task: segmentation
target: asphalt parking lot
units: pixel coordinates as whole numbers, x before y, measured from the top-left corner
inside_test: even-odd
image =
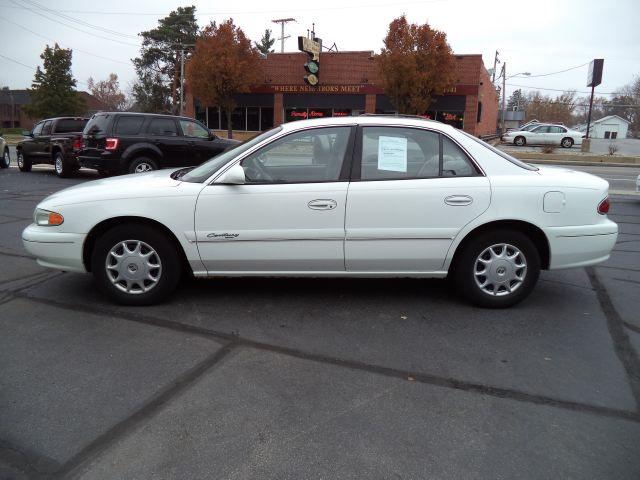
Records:
[[[544,273],[533,295],[513,309],[494,311],[467,306],[442,280],[222,279],[186,282],[166,304],[144,308],[116,307],[94,290],[90,276],[51,271],[38,266],[23,250],[19,232],[31,222],[32,210],[41,198],[66,186],[96,178],[90,171],[70,179],[58,179],[49,167],[23,175],[15,167],[0,171],[0,462],[0,478],[309,479],[487,479],[640,479],[640,299],[640,196],[613,195],[611,218],[619,223],[621,233],[611,260],[597,267]]]

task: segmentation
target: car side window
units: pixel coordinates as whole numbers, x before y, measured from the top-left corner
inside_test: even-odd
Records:
[[[460,147],[447,137],[442,136],[443,140],[442,176],[448,177],[453,176],[473,176],[479,174],[475,166],[470,159]]]
[[[44,125],[44,122],[39,122],[41,123],[36,124],[33,129],[32,134],[35,137],[40,136]]]
[[[199,124],[195,122],[181,119],[180,124],[183,134],[186,137],[208,139],[209,137],[209,131]]]
[[[363,127],[362,145],[361,180],[374,180],[420,178],[438,177],[440,170],[440,141],[438,133],[421,129],[382,127]]]
[[[49,135],[51,132],[52,121],[46,121],[43,126],[40,135]]]
[[[116,124],[114,128],[114,134],[119,135],[135,135],[139,134],[141,129],[144,122],[144,117],[142,116],[123,115],[123,116],[118,117]]]
[[[173,119],[155,118],[151,120],[148,130],[151,135],[156,136],[178,136],[176,125]]]
[[[350,127],[330,127],[298,132],[276,140],[248,157],[241,162],[244,169],[247,183],[312,183],[338,181],[344,160],[351,129]]]
[[[460,147],[447,137],[436,132],[415,128],[375,127],[364,127],[362,139],[361,181],[435,178],[443,176],[470,176],[477,175],[478,171],[470,159]]]

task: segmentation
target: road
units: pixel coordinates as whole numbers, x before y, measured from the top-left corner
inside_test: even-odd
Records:
[[[34,206],[47,194],[97,177],[87,170],[70,179],[57,178],[50,167],[23,174],[15,168],[0,171],[0,471],[1,479],[77,478],[82,479],[145,478],[170,479],[269,479],[508,478],[531,479],[564,478],[637,480],[640,476],[640,323],[638,293],[640,282],[640,205],[635,196],[612,195],[612,218],[620,225],[620,236],[611,259],[595,268],[543,272],[537,288],[525,302],[509,310],[482,310],[465,304],[444,281],[396,279],[220,279],[186,282],[165,304],[147,308],[117,307],[95,291],[89,275],[55,272],[38,266],[23,250],[19,233],[30,223]]]

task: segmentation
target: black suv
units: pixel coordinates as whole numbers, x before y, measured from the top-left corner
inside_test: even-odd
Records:
[[[198,165],[239,142],[235,140],[223,139],[217,137],[201,123],[190,118],[166,115],[122,112],[101,112],[92,116],[83,131],[82,148],[78,155],[78,160],[81,166],[97,170],[103,175],[123,173],[138,173],[168,167],[181,167]]]

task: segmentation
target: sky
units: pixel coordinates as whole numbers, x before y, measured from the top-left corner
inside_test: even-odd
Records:
[[[449,44],[455,54],[481,54],[487,70],[493,68],[496,49],[500,60],[497,76],[505,65],[507,96],[519,87],[525,92],[536,91],[554,97],[567,90],[576,90],[579,96],[587,96],[591,89],[586,87],[589,62],[596,58],[604,58],[603,81],[595,90],[596,96],[606,97],[640,77],[640,2],[636,0],[610,0],[606,2],[570,0],[505,1],[483,0],[324,0],[316,2],[281,0],[274,2],[247,0],[235,2],[156,0],[93,2],[74,0],[0,0],[0,86],[21,89],[30,87],[37,66],[42,64],[40,56],[46,46],[56,44],[73,50],[72,72],[79,90],[87,90],[87,79],[106,80],[111,72],[118,74],[121,88],[127,91],[136,77],[131,60],[139,55],[141,43],[138,33],[158,27],[158,21],[180,6],[195,5],[197,24],[201,27],[212,21],[220,22],[232,18],[251,40],[259,42],[266,29],[271,29],[275,38],[281,37],[281,26],[271,20],[295,18],[285,26],[284,52],[297,51],[297,36],[305,36],[313,27],[326,48],[335,44],[338,51],[381,51],[390,21],[404,14],[410,23],[425,24],[446,33]],[[280,40],[273,47],[280,52]]]

